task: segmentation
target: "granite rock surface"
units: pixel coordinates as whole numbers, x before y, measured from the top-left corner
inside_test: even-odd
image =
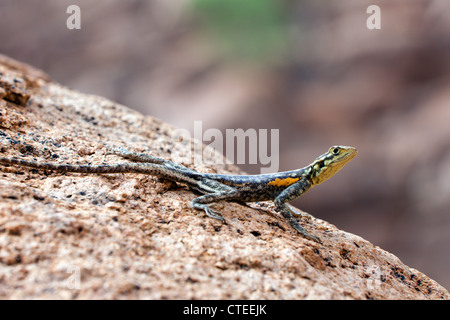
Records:
[[[338,229],[325,221],[315,218],[301,222],[308,232],[321,237],[323,244],[308,241],[295,233],[270,203],[243,204],[222,202],[214,206],[224,214],[225,222],[217,221],[189,208],[189,203],[197,195],[185,186],[165,181],[152,176],[133,174],[118,174],[92,175],[69,173],[64,174],[12,166],[0,166],[0,298],[5,299],[230,299],[448,299],[450,295],[442,286],[419,271],[405,265],[395,256],[357,236]],[[15,157],[43,162],[87,164],[114,163],[125,161],[113,155],[105,156],[107,146],[125,146],[129,149],[170,159],[174,149],[189,151],[190,145],[175,138],[176,128],[103,98],[75,92],[52,81],[43,72],[4,56],[0,56],[0,157]],[[233,166],[183,163],[188,167],[205,172],[243,173]]]

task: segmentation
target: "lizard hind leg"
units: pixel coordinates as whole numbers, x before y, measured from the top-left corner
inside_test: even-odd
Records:
[[[219,211],[214,210],[211,208],[206,204],[196,203],[194,198],[194,201],[192,201],[191,206],[192,208],[205,211],[205,212],[209,217],[222,221],[224,221],[224,219]]]
[[[192,200],[191,205],[192,208],[205,211],[205,212],[209,217],[217,219],[223,221],[224,219],[219,211],[212,209],[208,204],[215,202],[224,200],[227,201],[236,200],[236,196],[238,195],[238,191],[232,188],[226,187],[230,190],[224,190],[206,194],[196,198]],[[201,189],[205,192],[205,187]]]

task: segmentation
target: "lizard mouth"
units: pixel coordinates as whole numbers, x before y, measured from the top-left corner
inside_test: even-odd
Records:
[[[327,180],[338,172],[349,162],[357,155],[357,151],[354,147],[342,146],[335,146],[330,148],[328,152],[318,158],[312,167],[316,170],[315,171],[313,182],[316,185],[321,183],[326,180]]]
[[[358,151],[353,147],[344,147],[346,151],[343,155],[343,159],[347,159],[350,160],[354,158],[357,155]]]
[[[335,163],[341,165],[339,166],[343,166],[353,159],[357,154],[358,153],[355,147],[340,146],[341,150],[344,150],[344,152],[342,152],[340,156],[338,156]]]

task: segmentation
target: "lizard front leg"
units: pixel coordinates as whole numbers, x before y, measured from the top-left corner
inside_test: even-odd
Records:
[[[295,199],[307,191],[312,185],[307,181],[300,181],[283,190],[273,201],[276,207],[276,210],[281,213],[283,217],[287,220],[292,227],[303,236],[308,239],[321,243],[321,240],[317,237],[309,234],[304,228],[300,226],[296,219],[294,218],[293,214],[298,214],[298,213],[289,208],[285,203]]]

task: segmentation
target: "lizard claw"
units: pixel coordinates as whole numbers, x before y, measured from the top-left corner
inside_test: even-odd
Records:
[[[292,223],[291,221],[291,226],[304,237],[308,239],[319,243],[322,244],[322,242],[319,237],[314,236],[310,234],[297,223]]]
[[[209,206],[205,205],[204,210],[209,217],[214,218],[218,220],[224,221],[223,220],[225,219],[220,215],[222,214],[218,211],[211,209]]]
[[[194,202],[192,202],[191,205],[191,207],[195,209],[204,210],[208,217],[215,218],[215,219],[223,221],[224,219],[219,211],[217,211],[211,208],[207,205]]]
[[[305,219],[309,221],[312,220],[312,215],[309,214],[305,212],[300,212],[291,208],[288,206],[286,206],[292,214],[299,216],[303,219]]]

